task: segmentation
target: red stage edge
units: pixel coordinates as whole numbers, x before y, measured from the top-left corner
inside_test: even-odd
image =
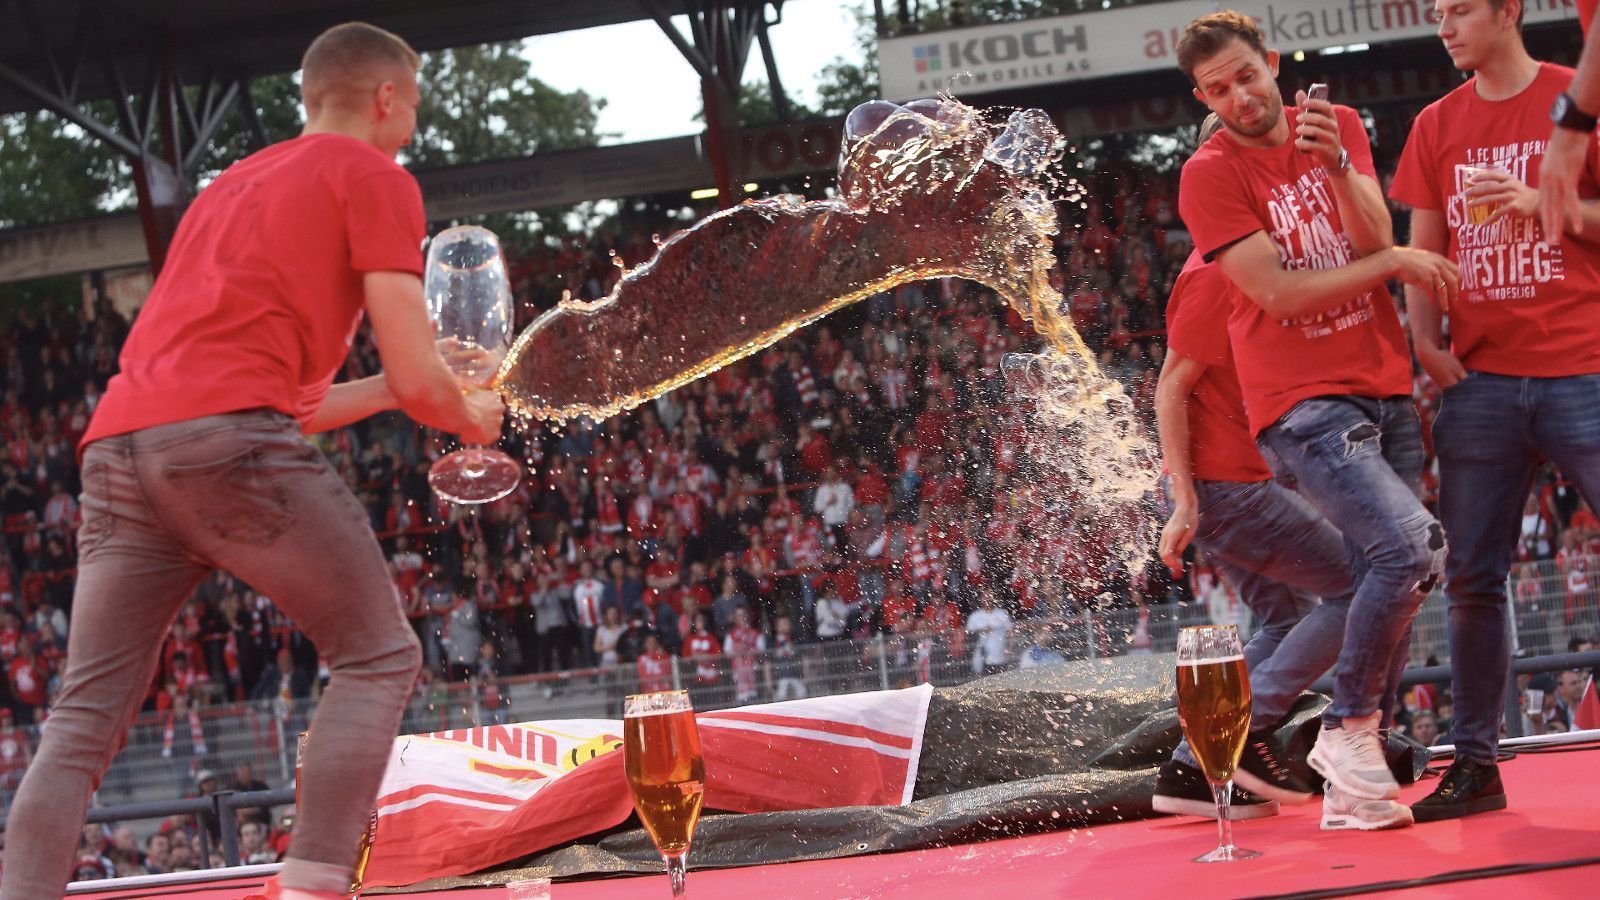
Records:
[[[1320,803],[1285,808],[1279,817],[1236,823],[1237,843],[1264,852],[1261,858],[1233,864],[1197,865],[1188,860],[1215,845],[1215,826],[1210,820],[1169,817],[920,851],[689,873],[689,890],[696,900],[745,900],[752,896],[833,900],[840,898],[1119,897],[1245,897],[1310,898],[1355,896],[1486,898],[1586,897],[1600,893],[1600,817],[1594,813],[1600,796],[1600,745],[1593,734],[1544,737],[1501,766],[1510,802],[1508,810],[1388,832],[1320,831]],[[242,878],[236,869],[197,874],[205,880],[187,885],[88,882],[73,886],[73,900],[130,900],[152,898],[191,900],[240,900],[261,884],[264,875]],[[667,897],[664,875],[557,883],[553,900]],[[450,900],[503,900],[504,887],[433,892]],[[1403,792],[1402,802],[1415,802],[1433,789],[1436,779],[1428,776]]]

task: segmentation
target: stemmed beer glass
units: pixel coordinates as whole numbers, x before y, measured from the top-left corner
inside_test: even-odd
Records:
[[[624,711],[624,749],[625,771],[637,813],[665,862],[673,897],[685,896],[686,858],[702,806],[705,781],[705,769],[692,705],[687,690],[628,695]]]
[[[477,225],[448,228],[430,241],[425,264],[424,295],[446,361],[467,391],[488,389],[513,340],[513,306],[510,287],[500,246],[494,233]],[[520,466],[506,454],[490,447],[466,446],[435,461],[429,472],[429,485],[443,498],[459,504],[480,504],[499,499],[512,491],[520,479]]]
[[[1235,625],[1189,627],[1180,630],[1177,647],[1178,712],[1184,735],[1213,792],[1218,814],[1219,847],[1193,860],[1197,862],[1235,861],[1257,857],[1260,852],[1238,848],[1233,842],[1231,820],[1229,816],[1233,775],[1248,738],[1252,697],[1242,645]]]

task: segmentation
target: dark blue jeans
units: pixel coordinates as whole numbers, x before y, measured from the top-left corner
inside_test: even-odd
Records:
[[[1252,688],[1252,716],[1256,726],[1270,725],[1283,717],[1306,687],[1333,666],[1341,646],[1352,589],[1348,552],[1341,534],[1302,497],[1275,481],[1237,482],[1196,480],[1199,521],[1194,545],[1233,586],[1258,623],[1244,650]]]
[[[1541,457],[1548,457],[1575,485],[1592,509],[1600,499],[1600,375],[1547,378],[1510,377],[1470,371],[1466,379],[1447,390],[1433,430],[1440,463],[1440,513],[1451,540],[1446,569],[1455,717],[1453,731],[1458,756],[1489,764],[1495,761],[1506,695],[1511,649],[1505,582],[1519,534],[1521,512]]]
[[[1376,398],[1333,396],[1305,399],[1259,435],[1257,444],[1274,473],[1295,479],[1300,493],[1343,534],[1350,551],[1352,579],[1355,585],[1338,665],[1334,699],[1323,719],[1334,726],[1340,719],[1365,717],[1378,709],[1390,716],[1409,647],[1411,623],[1429,587],[1442,570],[1445,552],[1444,530],[1417,498],[1424,458],[1419,421],[1410,397]]]

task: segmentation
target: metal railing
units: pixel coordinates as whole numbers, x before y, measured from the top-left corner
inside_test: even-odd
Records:
[[[793,661],[762,653],[738,665],[724,656],[706,664],[694,659],[673,659],[667,686],[690,689],[698,709],[711,709],[783,698],[891,688],[927,681],[943,687],[974,678],[973,649],[978,636],[947,632],[880,635],[864,640],[838,640],[799,645]],[[153,714],[139,717],[96,795],[97,804],[122,806],[160,801],[195,793],[195,775],[206,769],[221,777],[248,762],[262,780],[281,785],[293,783],[295,736],[310,724],[315,699],[269,700],[203,707],[199,711],[205,753],[195,752],[187,722]],[[628,665],[501,678],[495,682],[426,683],[419,686],[403,715],[402,732],[415,733],[518,721],[573,718],[617,718],[624,695],[658,685],[642,682],[637,667]],[[1015,624],[1004,663],[1012,665],[1173,650],[1179,628],[1209,621],[1206,608],[1192,604],[1150,606],[1142,624],[1139,609],[1120,609],[1056,620],[1020,619]],[[1509,587],[1515,636],[1524,657],[1567,648],[1568,639],[1600,633],[1600,610],[1579,579],[1569,591],[1568,570],[1547,561],[1516,566]],[[1426,600],[1414,623],[1411,659],[1414,668],[1432,657],[1449,659],[1444,595],[1437,591]],[[1408,672],[1410,679],[1445,680],[1442,668]],[[0,807],[8,807],[14,782],[0,785]]]

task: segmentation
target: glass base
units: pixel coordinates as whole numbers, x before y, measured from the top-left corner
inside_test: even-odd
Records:
[[[1201,856],[1194,858],[1193,862],[1207,863],[1237,861],[1252,859],[1261,856],[1260,852],[1246,849],[1242,849],[1232,845],[1225,845],[1217,848]]]
[[[453,452],[435,462],[429,472],[429,486],[440,496],[453,503],[470,505],[491,502],[507,495],[516,487],[521,477],[520,466],[504,452],[478,447],[470,447]]]

